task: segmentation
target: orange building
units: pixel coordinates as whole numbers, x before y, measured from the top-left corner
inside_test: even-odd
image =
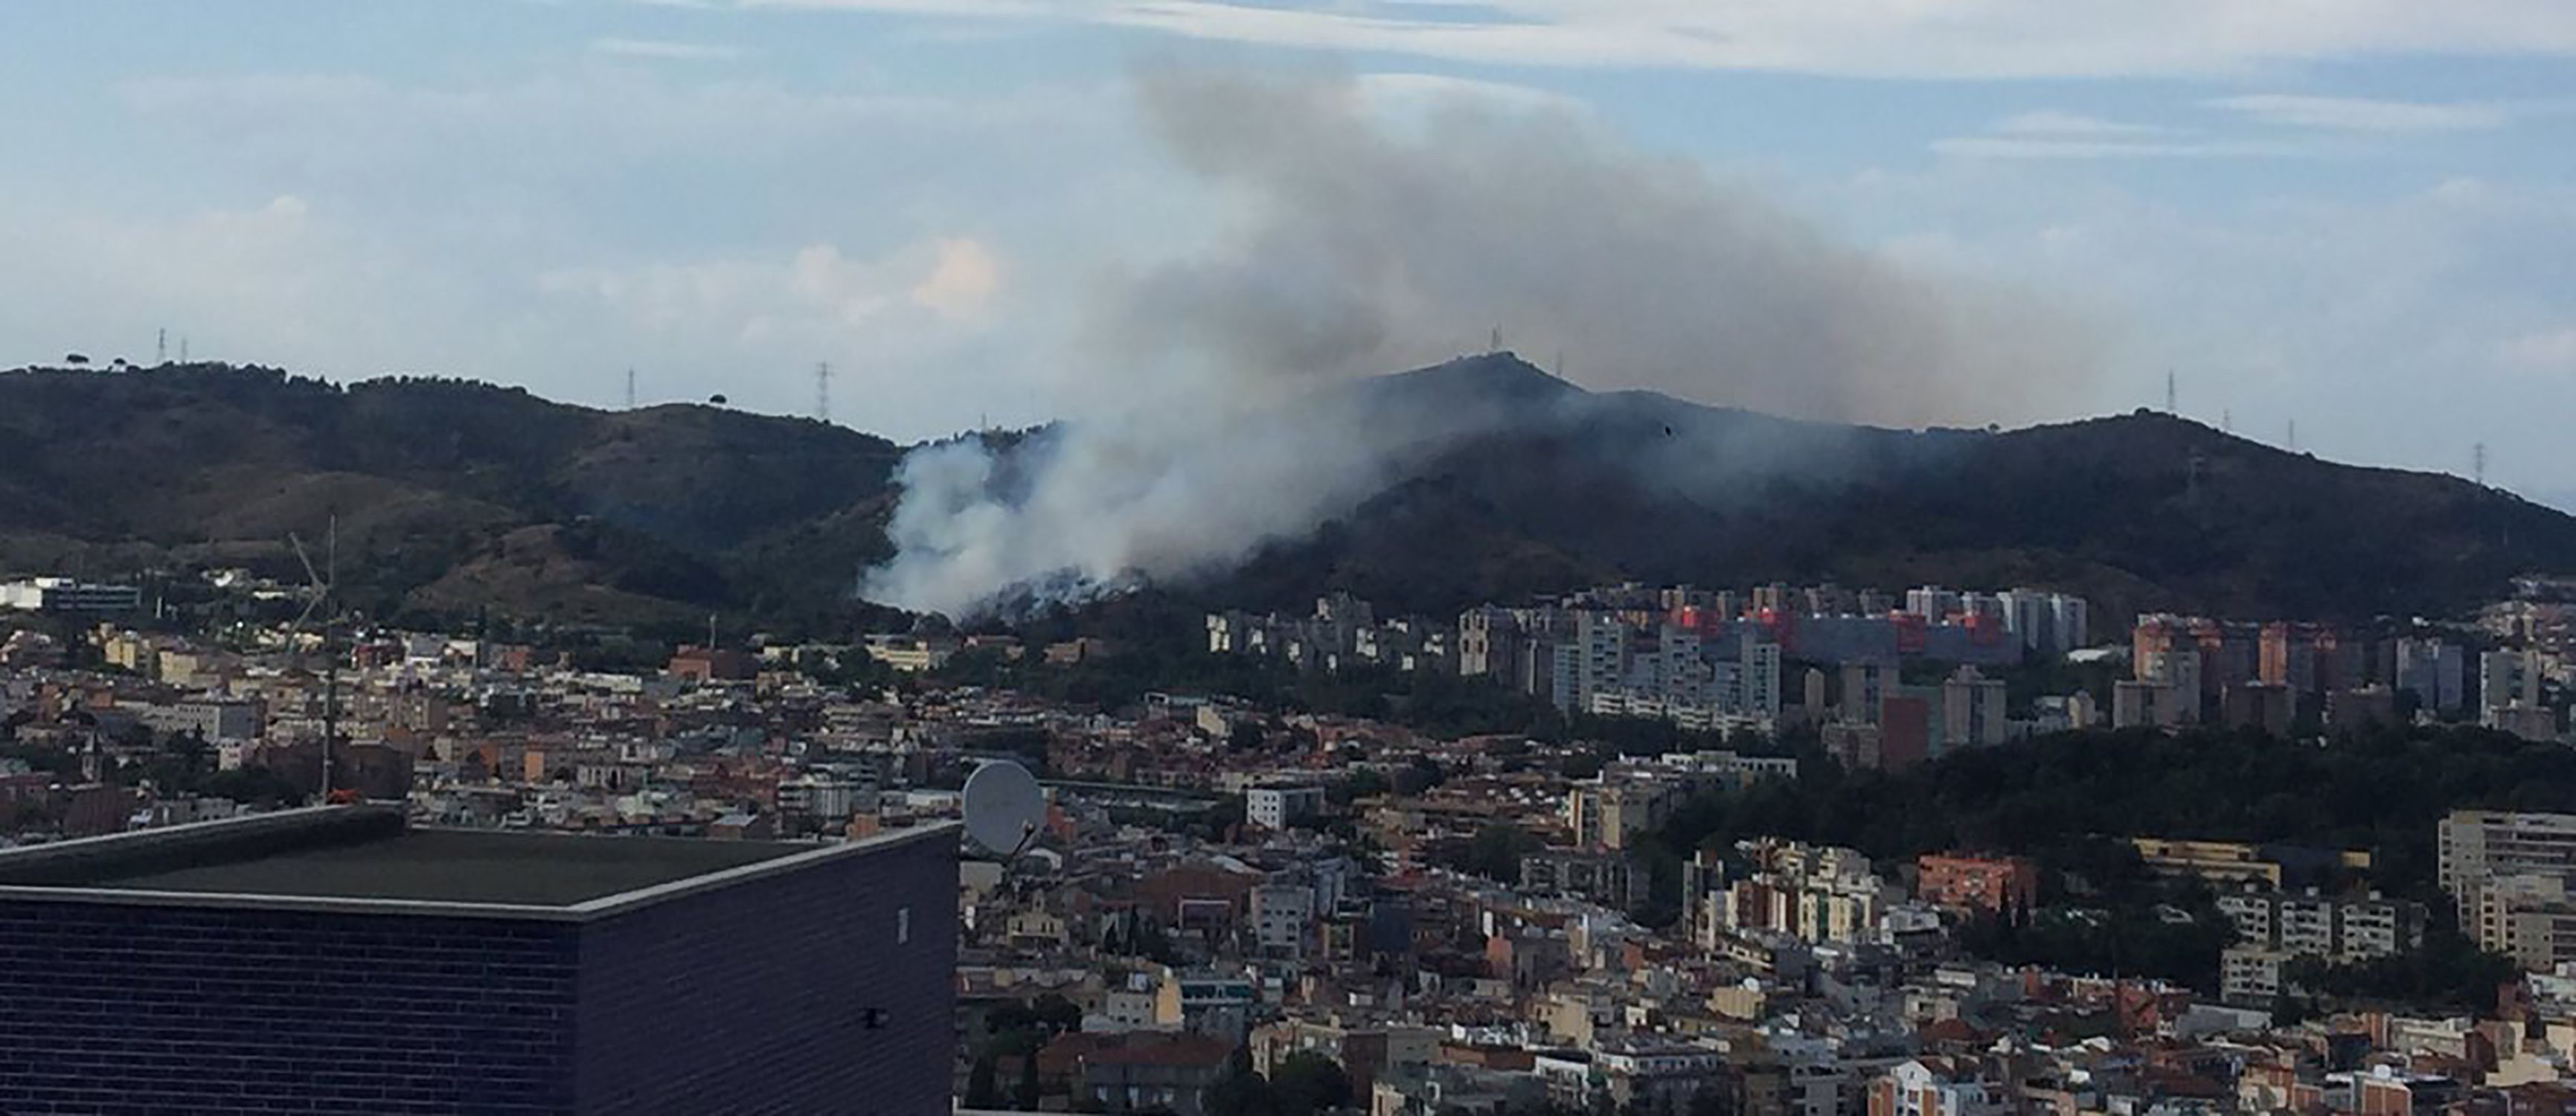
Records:
[[[1950,909],[2002,912],[2008,904],[2024,912],[2036,907],[2039,870],[2033,861],[2020,857],[1986,857],[1950,854],[1926,854],[1918,859],[1918,895],[1927,902]]]

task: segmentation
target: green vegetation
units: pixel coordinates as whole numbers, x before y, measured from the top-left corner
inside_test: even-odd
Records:
[[[1545,843],[1536,836],[1509,823],[1489,823],[1446,861],[1444,866],[1504,883],[1516,883],[1520,880],[1519,865],[1523,856],[1545,849]]]
[[[2512,959],[2480,951],[2473,942],[2447,924],[2437,924],[2428,932],[2423,949],[2357,964],[2332,964],[2316,960],[2293,962],[2285,973],[2286,983],[2337,1000],[2436,1006],[2451,1010],[2482,1013],[2496,1010],[2497,990],[2520,975]]]
[[[1300,1051],[1282,1060],[1267,1080],[1253,1071],[1248,1051],[1239,1049],[1229,1063],[1225,1076],[1202,1095],[1202,1110],[1209,1116],[1315,1116],[1338,1111],[1353,1102],[1353,1086],[1340,1065],[1328,1056],[1312,1051]]]
[[[1678,864],[1692,850],[1766,836],[1859,848],[1889,868],[1926,852],[1965,850],[2032,856],[2043,868],[2042,910],[1969,927],[1965,941],[1987,957],[2040,962],[2079,971],[2126,971],[2211,986],[2227,930],[2199,885],[2165,883],[2145,875],[2123,837],[2149,835],[2364,850],[2376,858],[2369,882],[2385,892],[2427,903],[2438,931],[2419,956],[2320,974],[2319,988],[2340,995],[2467,999],[2496,972],[2496,960],[2465,950],[2439,927],[2451,907],[2434,885],[2435,823],[2450,808],[2576,811],[2576,751],[2472,728],[2386,729],[2324,745],[2278,740],[2254,733],[2085,732],[1956,753],[1901,774],[1844,771],[1820,756],[1810,756],[1797,780],[1777,780],[1691,802],[1639,848],[1653,879],[1653,911],[1678,915]]]

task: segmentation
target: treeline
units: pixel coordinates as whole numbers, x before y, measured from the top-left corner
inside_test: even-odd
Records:
[[[2499,963],[2460,942],[2435,881],[2436,822],[2457,807],[2576,812],[2576,751],[2475,728],[2427,726],[2385,729],[2324,744],[2292,742],[2250,732],[2088,731],[1954,753],[1903,773],[1850,772],[1812,753],[1798,777],[1697,798],[1640,843],[1639,854],[1653,874],[1650,920],[1679,917],[1679,864],[1697,849],[1765,836],[1858,848],[1889,871],[1926,852],[1961,851],[2029,856],[2042,867],[2041,908],[1969,925],[1961,940],[1972,951],[1998,960],[2042,963],[2077,971],[2126,971],[2210,987],[2228,934],[2204,885],[2159,880],[2146,873],[2126,838],[2142,835],[2368,851],[2372,870],[2340,881],[2427,903],[2436,925],[2423,955],[2326,973],[2320,989],[2336,995],[2474,1003],[2491,991]]]
[[[2090,731],[2055,735],[2003,746],[1959,751],[1903,773],[1851,772],[1813,755],[1798,779],[1760,782],[1739,794],[1705,797],[1684,809],[1662,836],[1682,849],[1764,835],[1853,847],[1891,861],[1946,849],[2019,853],[2061,868],[2101,856],[2098,837],[2162,836],[2367,850],[2374,855],[2373,881],[2385,891],[2433,899],[2435,824],[2451,808],[2480,807],[2536,811],[2576,811],[2576,751],[2472,727],[2387,728],[2322,744],[2286,741],[2251,732]]]

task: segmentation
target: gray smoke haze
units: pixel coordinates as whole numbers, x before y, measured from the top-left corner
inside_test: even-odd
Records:
[[[1135,393],[1121,417],[1063,425],[1001,461],[974,439],[917,449],[898,471],[905,495],[889,526],[897,557],[868,575],[863,594],[899,606],[963,616],[1012,591],[1061,598],[1138,576],[1156,580],[1225,570],[1270,541],[1297,536],[1356,505],[1422,459],[1505,418],[1499,411],[1362,407],[1332,383],[1436,362],[1482,344],[1494,326],[1522,353],[1568,355],[1570,377],[1594,389],[1650,388],[1693,400],[1809,418],[1906,424],[2028,416],[2073,393],[2088,362],[2078,333],[2057,316],[1926,276],[1835,241],[1785,209],[1691,166],[1624,147],[1570,113],[1453,101],[1403,123],[1374,110],[1361,81],[1159,70],[1137,79],[1139,109],[1176,162],[1239,208],[1239,221],[1202,254],[1117,279],[1091,313],[1089,346],[1105,390]]]

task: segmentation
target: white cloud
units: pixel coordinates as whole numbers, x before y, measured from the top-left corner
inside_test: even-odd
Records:
[[[2491,130],[2506,126],[2516,114],[2511,106],[2488,103],[2432,103],[2337,97],[2290,95],[2252,95],[2217,99],[2206,103],[2211,107],[2227,110],[2264,124],[2330,130],[2368,132],[2410,132]]]
[[[2564,56],[2576,53],[2576,6],[2552,0],[2339,0],[2331,5],[2205,0],[1988,0],[1975,4],[1890,0],[1491,0],[1481,3],[1427,3],[1422,0],[1334,0],[1302,6],[1254,4],[1240,0],[736,0],[740,7],[833,9],[959,17],[1048,17],[1138,29],[1196,39],[1518,65],[1749,69],[1854,75],[1953,78],[2060,77],[2236,72],[2282,61],[2441,53]]]
[[[1424,73],[1383,72],[1358,75],[1354,80],[1357,93],[1373,107],[1398,113],[1466,103],[1513,110],[1585,112],[1588,106],[1578,98],[1527,85]]]
[[[2166,370],[2178,373],[2183,412],[2215,426],[2228,415],[2238,432],[2278,443],[2293,418],[2303,446],[2342,460],[2461,471],[2471,443],[2487,442],[2503,463],[2495,478],[2508,485],[2559,477],[2572,465],[2559,419],[2576,405],[2576,327],[2559,277],[2576,253],[2576,190],[2463,179],[2412,192],[2358,190],[2356,199],[2287,195],[2202,207],[2080,175],[2031,175],[2014,166],[1962,160],[1936,164],[1924,173],[1859,176],[1831,200],[1838,211],[1872,213],[1912,255],[1930,255],[1954,270],[2082,298],[2101,320],[2120,323],[2113,365],[2090,409],[2098,412],[2161,404]]]
[[[980,319],[1003,285],[1003,268],[998,258],[979,240],[955,238],[938,241],[935,261],[928,274],[909,290],[910,301],[952,320]]]
[[[587,48],[594,53],[638,59],[692,61],[732,61],[744,56],[742,48],[727,45],[626,38],[600,38],[592,41]]]
[[[756,345],[827,350],[852,346],[859,330],[926,330],[939,322],[960,323],[982,316],[1003,287],[998,257],[974,238],[946,238],[907,246],[877,258],[852,257],[830,242],[807,245],[783,259],[736,258],[553,269],[536,276],[537,289],[551,298],[601,305],[633,329],[660,336],[702,342],[731,339]]]
[[[1930,144],[1934,152],[1947,157],[1981,160],[2091,160],[2200,159],[2297,154],[2301,151],[2288,145],[2204,137],[2188,130],[2122,121],[2057,110],[2033,110],[1995,120],[1980,134],[1939,139]]]
[[[1996,135],[1943,138],[1930,144],[1937,154],[1962,158],[2024,160],[2195,159],[2293,155],[2303,152],[2285,145],[2233,141],[2160,141],[2081,137],[2035,137]]]
[[[2508,339],[2498,346],[2498,356],[2506,366],[2519,371],[2555,375],[2576,375],[2576,327],[2525,333]]]
[[[2018,114],[1995,121],[1989,128],[1991,132],[2004,135],[2064,137],[2143,136],[2172,134],[2174,130],[2164,127],[2117,121],[2089,115],[2053,110],[2038,110]]]

